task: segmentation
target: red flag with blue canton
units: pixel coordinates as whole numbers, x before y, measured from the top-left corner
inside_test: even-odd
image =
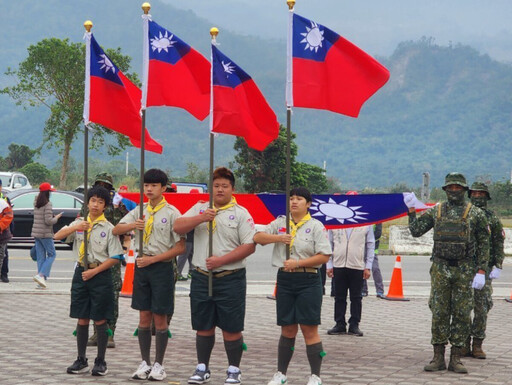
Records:
[[[89,67],[86,71],[86,94],[84,102],[84,118],[85,124],[92,122],[100,125],[129,137],[134,146],[141,147],[141,130],[142,122],[140,114],[141,102],[141,92],[117,67],[110,59],[96,41],[92,33],[90,39]],[[145,149],[158,153],[162,153],[162,146],[150,137],[148,130],[145,129]]]
[[[222,53],[216,46],[212,44],[212,60],[213,106],[213,119],[212,132],[239,136],[243,137],[250,148],[260,151],[264,150],[268,144],[278,137],[279,131],[279,124],[275,114],[251,77],[234,62]]]
[[[357,117],[363,104],[380,88],[388,81],[390,75],[388,70],[373,58],[353,44],[336,33],[323,26],[293,13],[292,42],[292,75],[293,101],[288,101],[290,106],[303,107],[328,110],[353,117]]]
[[[151,20],[148,20],[148,43],[149,57],[147,80],[147,106],[171,106],[183,108],[199,120],[204,120],[210,113],[210,63],[206,58],[172,33]]]

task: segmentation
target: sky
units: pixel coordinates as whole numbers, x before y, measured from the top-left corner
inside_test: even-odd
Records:
[[[297,0],[295,8],[296,12],[332,29],[373,55],[389,56],[400,42],[406,40],[419,40],[422,36],[434,37],[437,44],[444,45],[460,43],[471,46],[499,61],[512,62],[512,24],[509,19],[512,14],[512,0],[432,0],[428,1],[406,0]],[[286,0],[162,0],[176,7],[191,10],[199,16],[211,21],[221,28],[225,28],[239,33],[283,40],[286,36],[287,10]]]

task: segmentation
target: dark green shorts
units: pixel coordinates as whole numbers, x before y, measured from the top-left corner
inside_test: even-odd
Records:
[[[298,324],[309,325],[319,325],[321,322],[322,288],[322,283],[320,273],[308,273],[304,272],[298,273],[293,273],[278,271],[277,278],[276,308],[277,310],[277,324],[282,326]]]
[[[83,267],[77,266],[74,273],[71,289],[70,318],[91,319],[95,321],[99,321],[105,319],[112,319],[114,310],[114,300],[112,276],[110,269],[104,271],[96,275],[85,283],[82,278]]]
[[[243,331],[244,327],[246,300],[246,269],[241,270],[220,278],[213,278],[213,297],[208,297],[208,277],[196,271],[192,271],[192,278],[190,290],[190,300],[192,328],[195,330],[209,330],[216,326],[226,332],[235,333]]]
[[[133,291],[131,307],[136,310],[149,311],[156,314],[163,314],[172,315],[174,311],[174,291],[175,289],[173,264],[169,262],[158,262],[143,268],[135,267],[133,286]]]

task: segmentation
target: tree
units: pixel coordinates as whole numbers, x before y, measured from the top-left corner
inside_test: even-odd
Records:
[[[6,74],[14,77],[16,82],[13,86],[2,89],[0,93],[8,94],[17,104],[26,108],[42,105],[47,107],[50,111],[50,115],[44,124],[43,144],[49,148],[55,146],[62,157],[59,186],[62,188],[66,185],[69,157],[72,144],[82,132],[82,117],[84,96],[85,52],[85,45],[81,43],[73,43],[66,39],[49,38],[28,47],[28,57],[19,64],[19,68],[15,70],[8,68]],[[107,134],[112,134],[117,140],[115,145],[107,143],[107,151],[109,155],[116,155],[129,144],[129,138],[97,125],[92,125],[93,133],[90,143],[90,149],[96,149],[105,144]],[[106,49],[107,55],[114,61],[121,71],[125,73],[129,70],[131,58],[121,54],[120,49]],[[126,74],[133,82],[138,83],[137,75],[131,74]]]
[[[243,186],[246,191],[253,192],[276,191],[274,190],[284,191],[286,187],[286,129],[281,124],[278,138],[271,143],[264,151],[260,152],[249,148],[243,138],[239,137],[235,140],[234,149],[238,152],[235,156],[235,163],[231,167],[235,169],[235,175],[243,179]],[[327,182],[325,176],[321,168],[304,163],[299,163],[294,160],[297,154],[297,146],[293,141],[296,136],[292,132],[291,141],[290,154],[291,174],[291,186],[305,186],[313,192],[324,192],[327,188]]]
[[[25,145],[19,145],[15,143],[11,143],[8,147],[9,153],[5,160],[8,170],[17,170],[32,162],[33,162],[33,158],[39,151],[38,149],[34,150]]]
[[[31,184],[39,184],[43,182],[48,181],[50,174],[50,170],[44,165],[40,163],[36,162],[31,162],[22,167],[19,171],[26,175],[29,180]]]

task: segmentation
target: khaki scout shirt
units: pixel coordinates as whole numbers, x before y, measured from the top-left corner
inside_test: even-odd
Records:
[[[87,247],[87,264],[94,263],[103,263],[112,257],[125,254],[118,236],[112,234],[113,225],[107,221],[103,221],[95,224],[92,229]],[[79,260],[79,253],[80,247],[84,238],[84,231],[76,231],[68,236],[67,240],[74,241],[73,248],[73,252],[77,260]],[[71,227],[85,220],[82,218],[78,218],[67,227]]]
[[[216,223],[216,227],[212,237],[213,241],[213,245],[212,254],[216,256],[222,256],[232,251],[243,244],[252,244],[255,232],[255,228],[253,220],[248,210],[237,204],[232,207],[217,212],[215,219]],[[192,261],[193,265],[207,271],[206,260],[208,256],[209,240],[209,235],[208,230],[209,222],[204,222],[195,227],[194,233],[194,252]],[[208,202],[198,202],[184,214],[184,217],[192,217],[198,215],[210,207]],[[221,266],[214,271],[233,270],[243,268],[247,265],[244,259],[233,263]]]
[[[153,228],[149,240],[148,244],[144,244],[143,249],[143,254],[149,256],[157,255],[165,252],[172,248],[180,239],[185,237],[175,233],[173,229],[174,221],[180,217],[180,212],[173,206],[167,203],[167,204],[154,214]],[[139,217],[139,205],[133,210],[131,211],[120,220],[120,223],[131,223],[136,221]],[[138,252],[139,242],[139,231],[135,229],[135,245]],[[144,203],[144,216],[145,220],[149,219],[150,215],[147,210],[148,203]],[[170,260],[162,262],[172,262]]]
[[[320,254],[330,256],[333,252],[329,241],[327,232],[323,224],[312,217],[297,230],[293,245],[290,250],[290,258],[295,260],[302,259],[306,259],[315,255]],[[274,244],[272,259],[272,265],[278,267],[283,267],[286,259],[286,244],[278,242]],[[280,216],[265,227],[264,231],[269,234],[286,234],[286,216]],[[314,266],[320,268],[322,265]]]

